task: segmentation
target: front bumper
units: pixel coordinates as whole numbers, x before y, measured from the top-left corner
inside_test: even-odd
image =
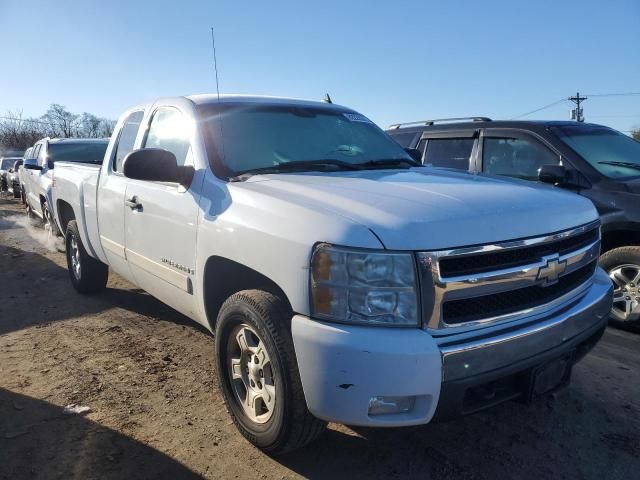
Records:
[[[551,358],[572,352],[578,358],[594,346],[606,325],[612,298],[612,285],[606,273],[598,268],[588,289],[552,315],[498,334],[479,335],[458,342],[435,339],[426,330],[351,326],[323,323],[297,314],[292,321],[292,333],[307,406],[312,414],[324,420],[353,425],[372,426],[402,426],[428,423],[437,412],[438,417],[448,417],[478,410],[518,396],[514,392],[490,402],[467,405],[470,391],[479,386],[500,384],[501,380],[516,378]],[[415,406],[410,412],[372,416],[368,414],[369,400],[375,396],[416,396]]]

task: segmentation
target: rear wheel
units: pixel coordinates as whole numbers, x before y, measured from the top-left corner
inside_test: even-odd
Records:
[[[13,195],[14,199],[17,198],[21,198],[20,186],[14,185],[13,188]]]
[[[324,429],[326,423],[314,417],[307,409],[289,327],[292,312],[283,300],[269,293],[258,290],[245,290],[231,296],[223,305],[217,318],[215,341],[215,357],[218,380],[228,411],[240,433],[253,444],[266,452],[277,454],[300,448],[315,439]]]
[[[88,255],[83,245],[78,229],[76,221],[72,220],[68,224],[65,237],[67,264],[71,281],[75,289],[80,293],[86,294],[95,293],[105,288],[108,278],[108,266]]]
[[[47,233],[48,238],[51,239],[61,235],[61,234],[56,224],[51,211],[46,201],[42,202],[43,223],[43,227]]]
[[[625,329],[640,329],[640,246],[627,246],[611,250],[602,255],[599,263],[602,268],[606,270],[612,281],[614,288],[613,305],[610,316],[610,324]]]

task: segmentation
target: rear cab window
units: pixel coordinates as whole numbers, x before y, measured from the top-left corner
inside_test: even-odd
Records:
[[[50,143],[48,151],[48,159],[54,163],[58,161],[67,162],[78,163],[101,164],[109,141],[104,140],[102,141],[94,141],[78,142],[76,141],[67,143],[63,142],[59,143]]]

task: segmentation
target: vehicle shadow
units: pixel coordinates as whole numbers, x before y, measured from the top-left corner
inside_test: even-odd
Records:
[[[110,287],[95,295],[80,295],[72,287],[66,267],[58,264],[45,255],[0,244],[0,324],[0,335],[40,324],[61,321],[86,315],[96,315],[107,310],[117,307],[151,318],[187,325],[204,331],[205,329],[148,294],[114,275],[117,288]]]
[[[52,478],[151,479],[162,478],[173,479],[177,478],[194,479],[203,478],[169,456],[132,438],[100,425],[80,415],[65,415],[62,408],[44,401],[22,395],[0,388],[0,479]]]
[[[574,479],[592,478],[623,479],[635,477],[640,468],[640,437],[636,430],[640,422],[633,414],[633,406],[611,407],[620,403],[620,393],[611,389],[604,391],[598,386],[601,349],[576,367],[571,386],[557,394],[540,398],[529,406],[513,401],[487,411],[450,421],[397,429],[379,429],[333,426],[314,443],[302,449],[273,459],[306,478],[391,478],[468,479],[516,478],[521,479],[559,478]],[[616,381],[623,381],[628,371],[612,372]]]

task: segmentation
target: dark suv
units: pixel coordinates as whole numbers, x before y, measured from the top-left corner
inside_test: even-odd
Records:
[[[602,229],[602,256],[599,264],[609,273],[615,288],[614,303],[610,319],[612,324],[640,328],[640,143],[617,131],[601,125],[564,121],[494,121],[485,117],[473,117],[424,121],[390,126],[386,132],[405,148],[413,149],[425,165],[466,170],[476,173],[505,176],[554,184],[564,189],[571,190],[592,200],[601,215]]]

